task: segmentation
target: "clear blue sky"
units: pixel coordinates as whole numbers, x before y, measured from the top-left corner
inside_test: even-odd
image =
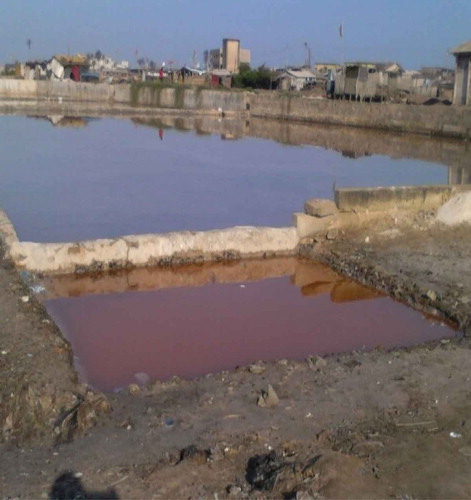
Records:
[[[85,53],[100,50],[114,58],[127,59],[134,65],[136,48],[140,57],[147,57],[158,62],[172,60],[180,64],[191,63],[194,50],[201,62],[203,50],[220,47],[223,37],[240,38],[242,47],[252,49],[252,66],[263,64],[274,66],[303,63],[306,58],[305,41],[311,48],[313,62],[340,61],[342,57],[342,44],[339,35],[339,24],[344,23],[344,51],[346,60],[390,61],[395,60],[410,70],[424,66],[453,66],[453,58],[447,54],[447,50],[471,38],[471,0],[204,0],[15,0],[0,0],[0,62],[51,57],[55,53]],[[27,38],[32,40],[31,51],[26,46]]]

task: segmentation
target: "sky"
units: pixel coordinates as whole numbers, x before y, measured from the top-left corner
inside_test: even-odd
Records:
[[[194,56],[202,64],[204,50],[221,47],[223,38],[240,38],[241,47],[251,49],[253,66],[265,65],[272,67],[304,64],[307,60],[306,44],[311,49],[311,62],[372,61],[397,61],[407,69],[417,69],[423,66],[453,67],[453,58],[447,51],[471,38],[471,0],[197,0],[0,0],[0,63],[48,58],[57,53],[86,53],[98,50],[118,60],[126,59],[135,67],[136,56],[152,59],[159,63],[173,61],[177,65],[192,64]],[[340,38],[339,27],[342,22],[344,37]],[[27,39],[31,39],[31,49],[27,45]]]

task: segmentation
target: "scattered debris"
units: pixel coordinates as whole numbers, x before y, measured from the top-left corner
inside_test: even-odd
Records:
[[[277,406],[279,403],[279,399],[273,387],[269,383],[267,390],[261,390],[261,394],[258,398],[257,402],[258,406],[267,408]]]

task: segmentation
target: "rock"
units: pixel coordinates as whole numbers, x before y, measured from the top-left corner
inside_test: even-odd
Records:
[[[339,211],[334,201],[325,199],[320,199],[314,198],[305,202],[304,207],[305,213],[312,216],[317,217],[325,217],[334,215],[338,214]]]
[[[198,465],[202,465],[202,464],[206,463],[210,455],[210,450],[202,450],[198,448],[194,445],[190,445],[180,451],[180,461],[188,460]]]
[[[458,450],[460,454],[465,455],[463,456],[471,457],[471,446],[467,446],[463,447]]]
[[[326,360],[319,356],[312,356],[306,359],[310,368],[314,370],[321,371],[327,365],[327,361]]]
[[[427,296],[430,300],[435,301],[437,298],[437,294],[432,290],[428,290],[426,294],[426,298]]]
[[[236,485],[229,485],[226,487],[226,491],[229,497],[234,498],[236,498],[240,496],[242,492],[242,488]]]
[[[279,399],[273,387],[269,383],[267,391],[263,390],[262,389],[261,394],[258,398],[257,402],[258,406],[267,408],[277,406],[279,403]]]
[[[459,195],[453,197],[438,209],[436,220],[450,226],[465,223],[471,223],[471,191],[458,194]]]
[[[468,296],[462,296],[458,298],[458,301],[465,305],[469,303],[471,300],[471,298]]]
[[[128,393],[131,395],[136,395],[140,393],[140,387],[136,384],[130,384],[128,387]]]
[[[327,240],[333,240],[337,239],[339,233],[338,229],[334,228],[328,231],[326,235]]]
[[[257,374],[261,374],[265,372],[266,368],[266,367],[260,364],[253,364],[249,366],[249,371],[252,373]]]

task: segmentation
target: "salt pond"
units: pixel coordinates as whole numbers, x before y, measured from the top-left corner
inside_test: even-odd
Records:
[[[334,186],[437,184],[447,183],[447,170],[445,166],[414,159],[394,159],[379,155],[351,158],[338,152],[311,146],[292,146],[270,140],[246,136],[238,140],[220,140],[231,136],[190,132],[162,126],[157,128],[141,125],[142,121],[123,119],[69,119],[66,123],[62,117],[42,119],[19,116],[0,116],[0,148],[2,155],[0,166],[0,205],[10,217],[21,240],[52,242],[114,237],[122,235],[187,230],[206,230],[240,225],[291,226],[291,213],[302,210],[305,199],[313,197],[332,197]],[[54,127],[53,123],[74,126]]]

